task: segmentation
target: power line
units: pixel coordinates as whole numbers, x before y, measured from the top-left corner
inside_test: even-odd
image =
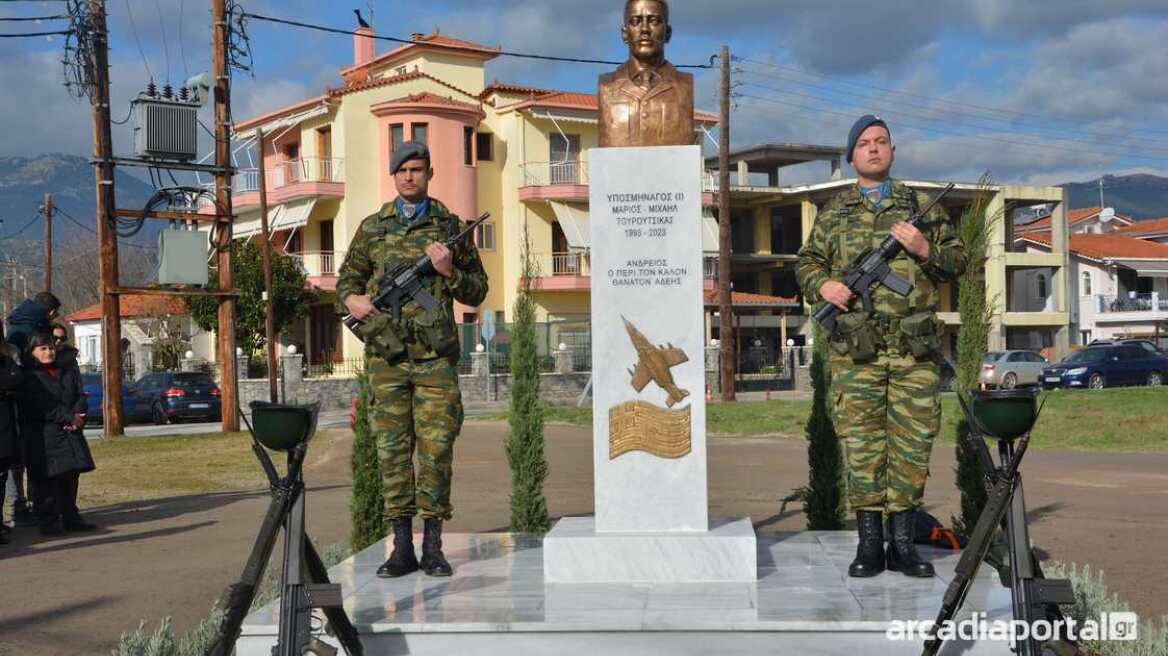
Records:
[[[7,235],[0,236],[0,241],[12,239],[16,237],[25,231],[33,225],[39,220],[40,216],[34,216],[31,220],[18,230]]]
[[[177,40],[183,65],[184,76],[184,80],[189,79],[190,75],[187,59],[185,54],[183,24],[185,12],[185,5],[184,0],[179,0],[178,27],[178,36]]]
[[[495,52],[500,56],[549,61],[620,66],[626,62],[578,58],[564,57],[513,52],[500,50]],[[355,31],[329,27],[281,18],[271,17],[242,11],[242,16],[247,18],[326,32],[351,36],[356,35]],[[418,41],[380,35],[370,35],[371,39],[409,45],[417,45]],[[684,65],[674,65],[677,68],[710,69],[714,67],[710,64],[688,64]]]
[[[921,131],[942,134],[969,139],[976,139],[1014,145],[1030,146],[1046,150],[1057,150],[1082,155],[1102,155],[1159,162],[1165,161],[1165,157],[1151,157],[1129,153],[1119,154],[1098,152],[1052,145],[972,134],[967,134],[944,129],[925,126],[906,121],[908,126]],[[770,97],[747,94],[737,94],[742,97],[803,110],[814,115],[831,114],[852,119],[856,118],[853,114],[799,104]]]
[[[95,235],[99,233],[93,228],[86,225],[58,206],[54,206],[54,211],[60,214],[75,225]],[[126,246],[146,250],[157,250],[152,246],[140,244],[136,244],[131,242],[120,242],[118,246]]]
[[[12,33],[0,34],[0,38],[20,38],[45,36],[68,35],[74,33],[70,30],[61,30],[59,31],[51,31],[28,33]]]
[[[158,16],[164,52],[166,71],[166,81],[169,85],[171,81],[171,75],[169,57],[169,45],[164,21],[159,0],[155,0],[157,14]]]
[[[154,77],[149,66],[147,58],[144,52],[133,15],[129,0],[125,0],[125,4],[132,33],[149,79],[154,81]]]
[[[1139,144],[1132,144],[1120,143],[1116,144],[1056,135],[1045,135],[1019,131],[1006,127],[991,125],[978,125],[967,123],[957,123],[944,117],[926,115],[901,109],[890,108],[889,111],[904,116],[930,122],[943,122],[947,124],[1018,135],[1045,138],[1052,140],[1079,143],[1097,150],[1110,150],[1135,147]],[[806,94],[753,83],[747,82],[742,85],[785,94],[806,98],[822,102],[836,104],[843,102],[839,100],[810,94]],[[1118,154],[1125,154],[1127,150],[1119,150]],[[1161,157],[1168,158],[1168,153],[1162,153]]]
[[[848,80],[841,77],[818,73],[799,68],[744,58],[735,58],[739,61],[775,69],[792,71],[807,76],[825,79],[833,80],[841,84],[864,89],[874,89],[880,91],[913,97],[953,105],[969,107],[985,111],[1017,116],[1034,118],[1038,120],[1076,124],[1072,121],[1053,118],[1032,113],[948,100],[942,98],[893,89],[867,83],[861,83]],[[1141,131],[1168,135],[1168,130],[1149,128],[1140,128]]]
[[[65,19],[70,17],[67,15],[51,15],[49,16],[21,17],[0,17],[0,22],[22,22],[41,21]]]

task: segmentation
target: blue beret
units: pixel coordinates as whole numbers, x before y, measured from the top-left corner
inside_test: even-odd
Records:
[[[868,128],[874,125],[879,125],[890,131],[883,119],[876,115],[869,114],[863,116],[856,121],[849,132],[847,147],[846,159],[848,163],[852,163],[853,158],[852,153],[861,134]]]
[[[427,146],[423,143],[416,141],[406,141],[393,150],[390,165],[390,171],[391,175],[396,174],[405,162],[416,159],[425,160],[428,168],[430,161],[430,154]]]

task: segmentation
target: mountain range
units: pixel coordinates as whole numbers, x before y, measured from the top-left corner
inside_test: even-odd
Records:
[[[1100,182],[1102,182],[1103,207],[1114,207],[1118,214],[1129,216],[1136,220],[1164,217],[1168,217],[1168,178],[1146,174],[1137,174],[1122,176],[1105,175],[1100,179],[1079,183],[1069,183],[1062,186],[1068,190],[1071,208],[1100,206]]]
[[[35,242],[38,251],[43,237],[43,220],[38,213],[47,191],[52,193],[54,206],[60,210],[53,221],[54,241],[95,238],[95,180],[92,166],[87,158],[64,154],[49,154],[36,157],[0,157],[0,239],[11,238],[12,243],[0,247],[18,254],[28,243]],[[115,173],[117,202],[120,207],[141,208],[153,192],[153,186],[118,169]],[[151,221],[130,241],[139,244],[155,244],[158,230],[166,226],[164,222]]]

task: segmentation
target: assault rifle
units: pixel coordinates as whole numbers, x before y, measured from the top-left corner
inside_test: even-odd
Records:
[[[846,267],[842,282],[853,292],[861,297],[865,312],[873,312],[872,290],[878,282],[900,296],[907,296],[913,289],[912,283],[895,273],[888,264],[903,251],[903,246],[894,236],[888,235],[877,249],[867,249]],[[837,317],[840,312],[839,308],[825,301],[816,311],[814,317],[829,333],[834,332]],[[918,208],[909,221],[914,227],[920,228],[924,225],[927,215],[938,202],[956,186],[951,183],[922,210]]]
[[[432,310],[438,307],[438,302],[423,285],[421,277],[437,273],[428,255],[423,255],[418,261],[412,264],[407,262],[399,265],[381,276],[378,281],[378,290],[371,300],[374,307],[381,311],[391,311],[395,320],[400,320],[402,307],[411,300],[417,301],[425,310]],[[470,224],[461,233],[441,243],[449,248],[454,246],[490,217],[490,212],[484,212],[480,217]],[[344,325],[354,332],[365,322],[349,314],[342,319]]]

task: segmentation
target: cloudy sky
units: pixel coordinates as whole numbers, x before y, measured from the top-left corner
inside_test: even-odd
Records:
[[[667,55],[677,64],[704,64],[726,43],[734,56],[735,105],[731,135],[735,147],[768,141],[842,145],[848,126],[860,113],[877,112],[889,120],[898,149],[897,173],[903,176],[972,180],[988,170],[997,181],[1041,184],[1088,180],[1105,173],[1168,173],[1168,6],[1164,0],[946,0],[920,1],[798,0],[672,0],[675,35]],[[377,33],[401,37],[434,30],[514,51],[583,58],[624,59],[618,31],[621,0],[442,0],[412,3],[373,1]],[[88,107],[69,97],[62,86],[60,37],[0,40],[0,116],[6,128],[0,155],[91,152]],[[209,67],[209,3],[205,0],[109,0],[114,116],[125,116],[130,98],[149,80],[178,82]],[[255,77],[237,76],[235,116],[244,117],[313,95],[338,82],[337,69],[352,61],[351,38],[254,21],[247,25],[254,51]],[[487,66],[489,79],[575,90],[591,90],[604,66],[548,63],[501,56]],[[247,11],[348,29],[355,26],[352,7],[369,14],[367,1],[239,0]],[[699,107],[717,111],[718,73],[696,71]],[[0,16],[30,16],[58,13],[57,2],[4,3]],[[58,23],[0,22],[0,32],[55,30]],[[119,147],[127,150],[126,131],[120,130]]]

